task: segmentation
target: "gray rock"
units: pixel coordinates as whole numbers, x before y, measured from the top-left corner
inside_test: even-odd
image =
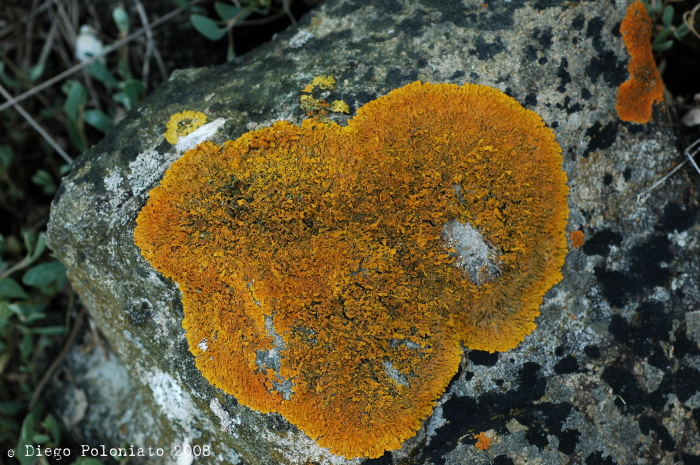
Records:
[[[163,463],[176,463],[175,448],[184,444],[208,445],[212,454],[196,463],[244,462],[250,464],[414,464],[457,465],[476,463],[675,463],[700,457],[700,356],[697,315],[684,316],[699,303],[697,200],[687,175],[681,171],[652,192],[639,196],[679,158],[664,110],[658,105],[652,122],[642,126],[619,121],[615,109],[617,87],[626,79],[627,56],[618,29],[629,1],[516,0],[499,2],[433,0],[372,2],[355,0],[328,0],[291,29],[251,53],[220,67],[177,72],[138,109],[129,113],[110,135],[78,160],[55,198],[48,234],[49,244],[66,267],[72,283],[138,388],[138,408],[123,408],[119,435],[105,430],[101,440],[165,448]],[[154,271],[132,243],[136,217],[167,168],[198,137],[219,143],[283,118],[298,124],[305,116],[299,107],[300,90],[318,75],[333,75],[339,83],[324,98],[348,102],[352,110],[411,81],[475,83],[496,87],[538,113],[555,132],[571,187],[568,231],[583,230],[585,245],[569,250],[561,281],[545,296],[536,330],[515,349],[498,355],[467,350],[459,372],[416,437],[377,461],[332,457],[279,415],[254,412],[210,385],[196,369],[181,326],[183,315],[177,286]],[[162,139],[170,115],[185,109],[204,112],[213,124],[210,131],[173,146]],[[79,395],[64,415],[79,428],[91,423],[81,412]],[[476,449],[474,435],[484,431],[493,441],[487,451]],[[95,402],[111,388],[96,384]],[[330,117],[343,125],[347,117],[334,114]]]

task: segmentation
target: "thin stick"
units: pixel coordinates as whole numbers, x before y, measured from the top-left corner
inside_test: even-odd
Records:
[[[70,164],[74,161],[58,144],[21,106],[15,102],[11,102],[14,108],[21,116],[25,118],[30,125],[56,150],[63,159]],[[11,95],[0,83],[0,94],[10,102]]]
[[[695,149],[696,146],[700,146],[700,139],[698,139],[685,149],[684,152],[686,159],[675,167],[668,173],[656,182],[650,187],[641,192],[637,196],[637,200],[638,204],[644,204],[648,197],[647,194],[655,189],[669,178],[687,163],[690,162],[700,174],[700,168],[695,161],[693,157],[700,151],[700,147]],[[691,153],[694,148],[695,150]]]
[[[694,153],[690,153],[692,149],[693,149],[697,146],[700,145],[700,139],[698,139],[685,150],[685,154],[687,158],[699,174],[700,174],[700,168],[696,162],[695,162],[694,157],[699,151],[700,153],[700,147],[697,149],[692,152]]]
[[[142,79],[145,85],[148,81],[147,79],[150,62],[150,56],[153,55],[159,68],[160,73],[163,80],[168,79],[168,74],[161,55],[155,43],[151,28],[148,22],[148,18],[145,10],[140,0],[134,0],[135,5],[143,26],[146,30],[147,42],[147,47],[143,66]]]
[[[111,53],[128,43],[143,35],[147,31],[143,28],[106,48],[101,52],[94,55],[84,62],[79,63],[16,97],[8,99],[8,101],[0,105],[0,112],[26,99],[82,69],[96,61],[102,57]],[[150,28],[154,28],[168,21],[176,16],[184,10],[185,8],[179,7],[150,24]],[[193,0],[190,5],[195,5],[201,2],[201,0]]]
[[[29,67],[32,45],[33,32],[37,6],[39,0],[33,0],[32,5],[28,19],[26,25],[25,38],[25,42],[27,46],[25,50],[24,58],[21,65],[25,68]]]
[[[292,24],[296,25],[297,22],[291,11],[290,4],[290,0],[282,0],[282,2],[283,8],[287,15],[290,19]]]

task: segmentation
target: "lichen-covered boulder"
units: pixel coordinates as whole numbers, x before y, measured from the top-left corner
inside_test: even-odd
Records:
[[[696,460],[700,454],[700,319],[692,311],[698,300],[697,205],[689,180],[680,173],[650,193],[645,193],[678,155],[661,105],[654,106],[650,123],[623,122],[616,110],[618,88],[627,78],[628,55],[619,28],[630,2],[526,0],[509,2],[398,1],[372,2],[329,0],[291,29],[252,53],[217,68],[180,71],[121,122],[107,138],[75,162],[54,203],[47,239],[86,305],[125,366],[139,392],[137,411],[126,402],[109,420],[119,430],[91,436],[139,447],[161,447],[165,454],[148,460],[174,464],[178,451],[196,451],[198,463],[309,464],[621,463]],[[524,159],[488,173],[505,184],[477,183],[447,176],[441,166],[420,165],[420,181],[405,180],[411,201],[420,206],[422,191],[443,182],[448,221],[425,206],[403,223],[393,218],[410,208],[396,203],[394,179],[386,178],[386,189],[373,188],[371,198],[358,198],[362,167],[342,172],[356,147],[368,149],[376,184],[384,151],[417,148],[445,155],[434,163],[455,163],[449,154],[460,153],[474,162],[501,160],[499,152],[546,144],[546,133],[531,140],[515,131],[507,150],[488,143],[492,128],[520,127],[514,119],[536,113],[553,132],[562,154],[541,163],[552,180],[521,176],[533,169]],[[498,88],[531,112],[504,115],[478,106],[484,137],[465,143],[417,127],[381,132],[411,110],[422,123],[438,110],[426,98],[381,118],[363,108],[357,114],[374,120],[351,147],[342,144],[352,131],[328,128],[363,126],[354,111],[415,81]],[[468,296],[487,295],[512,268],[526,277],[539,261],[557,263],[534,293],[535,309],[521,316],[508,298],[473,307],[449,295],[444,309],[430,307],[438,273],[429,272],[422,286],[404,284],[439,265],[462,267]],[[370,447],[374,435],[302,418],[305,414],[342,419],[345,392],[350,399],[395,398],[410,384],[427,386],[419,415],[407,405],[400,418],[416,422],[410,433],[376,434],[382,446]],[[384,366],[384,371],[362,384],[340,369],[351,350],[336,351],[323,331],[342,325],[324,293],[335,295],[347,321],[384,308],[409,314],[408,325],[387,327],[380,311],[361,331],[384,331],[386,343],[359,345],[353,367]],[[174,161],[198,170],[195,177],[170,176],[169,185],[211,178],[212,190],[202,202],[185,189],[172,208],[161,190],[148,211],[167,225],[141,219],[135,244],[136,219]],[[338,208],[338,218],[293,208],[305,196],[277,193],[296,188],[289,176],[306,185],[318,180],[318,206],[356,200],[361,208]],[[513,259],[533,234],[526,228],[492,226],[520,220],[521,216],[538,218],[553,243],[523,263]],[[211,236],[255,230],[274,231],[284,248],[264,237],[242,236],[247,261],[237,266]],[[305,173],[288,154],[321,141],[341,149],[337,165],[299,159],[310,167]],[[295,327],[294,313],[256,309],[278,301],[331,317]],[[282,406],[301,388],[332,406],[337,415],[321,416],[307,400],[302,410]],[[350,266],[353,257],[363,257],[351,272],[355,293],[319,281]],[[249,170],[266,171],[259,183],[274,201],[255,211]],[[410,231],[400,266],[388,265],[401,250],[383,218]],[[400,431],[399,421],[379,413],[368,417],[368,431]],[[65,406],[59,412],[75,426],[94,430],[96,419]],[[232,339],[237,362],[219,366],[220,339]],[[499,291],[507,296],[529,291],[530,281],[520,277]],[[530,213],[532,198],[551,188],[553,204]],[[529,195],[518,195],[505,207],[506,188],[512,176]],[[62,406],[93,391],[66,386]],[[216,322],[204,324],[192,316],[216,304]],[[355,190],[348,196],[333,185],[332,168]],[[367,246],[365,229],[382,229],[378,246]],[[449,366],[425,373],[419,365],[434,358]],[[272,218],[295,225],[289,231],[263,227]],[[320,230],[343,237],[343,245],[334,250]],[[114,385],[102,382],[92,395],[106,399]],[[193,162],[195,156],[213,160],[220,151],[224,165]],[[570,238],[563,269],[556,249]],[[426,257],[412,252],[432,240],[435,246]],[[492,312],[513,316],[513,323],[490,320]],[[308,263],[326,266],[313,282]],[[100,366],[75,357],[71,367]],[[353,227],[323,228],[343,218]],[[243,162],[225,150],[253,154]],[[457,311],[483,314],[475,323]],[[386,281],[370,290],[372,273]],[[422,302],[415,308],[405,305],[406,296]],[[395,362],[392,353],[416,352]],[[278,165],[262,158],[281,153]],[[286,365],[285,354],[294,354],[297,364]],[[179,284],[159,274],[144,256]],[[475,328],[490,329],[493,343]],[[321,250],[325,253],[322,261],[308,261]],[[464,212],[459,204],[483,205]],[[569,189],[550,187],[565,180]],[[187,255],[196,246],[207,253]],[[393,164],[395,177],[407,175]],[[425,235],[414,233],[423,221]]]

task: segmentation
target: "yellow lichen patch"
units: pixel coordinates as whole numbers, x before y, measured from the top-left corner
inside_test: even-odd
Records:
[[[330,111],[338,113],[343,113],[348,114],[350,113],[350,109],[347,103],[341,100],[336,100],[331,103],[330,107]]]
[[[219,146],[206,142],[174,162],[138,217],[134,240],[153,267],[179,283],[183,296],[186,335],[197,366],[208,380],[254,410],[280,413],[322,446],[347,457],[379,457],[415,434],[456,371],[461,359],[460,342],[473,350],[511,350],[532,330],[544,293],[559,280],[566,251],[567,189],[559,147],[541,119],[498,90],[476,85],[423,84],[417,81],[363,106],[346,127],[307,119],[301,126],[282,121]]]
[[[332,90],[336,84],[336,80],[331,76],[317,76],[313,78],[312,82],[305,87],[301,92],[310,93],[317,87],[324,90]]]
[[[200,112],[196,112],[189,110],[187,110],[180,113],[173,114],[170,119],[166,124],[166,132],[164,133],[164,137],[170,144],[176,144],[181,137],[191,133],[201,126],[206,123],[207,119],[206,115]]]
[[[623,36],[623,41],[630,56],[630,60],[628,65],[629,79],[619,86],[616,109],[621,120],[642,124],[647,123],[651,119],[653,103],[663,101],[663,83],[654,60],[651,43],[652,31],[652,23],[644,5],[641,1],[635,1],[628,8],[626,15],[621,24],[620,30]]]
[[[486,436],[485,432],[482,432],[474,436],[474,438],[477,439],[477,444],[476,442],[475,447],[481,450],[488,450],[492,442],[492,439]]]

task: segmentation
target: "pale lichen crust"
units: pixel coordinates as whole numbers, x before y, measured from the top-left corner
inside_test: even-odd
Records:
[[[283,120],[219,146],[205,142],[174,163],[137,218],[135,241],[148,261],[160,272],[178,283],[182,292],[185,316],[183,323],[197,366],[208,380],[249,407],[262,412],[278,412],[331,452],[351,457],[378,457],[414,435],[457,370],[462,356],[460,343],[472,349],[501,352],[517,346],[532,330],[545,292],[560,279],[567,247],[568,190],[559,146],[541,118],[498,90],[480,85],[423,84],[417,81],[364,105],[346,127],[306,119],[300,127]]]

